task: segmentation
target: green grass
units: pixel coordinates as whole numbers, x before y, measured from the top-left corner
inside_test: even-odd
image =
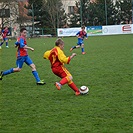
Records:
[[[29,51],[29,54],[36,66],[41,79],[45,79],[47,84],[44,86],[37,86],[31,72],[31,70],[28,66],[24,65],[21,72],[6,76],[0,82],[0,133],[133,133],[132,100],[133,95],[132,88],[132,53],[133,35],[118,35],[114,36],[105,36],[89,37],[85,42],[85,47],[86,55],[82,55],[80,48],[73,51],[77,53],[77,56],[72,60],[70,64],[66,66],[73,76],[73,80],[77,85],[79,87],[83,85],[88,86],[90,90],[88,95],[84,96],[75,96],[73,91],[66,85],[61,88],[63,89],[59,91],[54,87],[54,82],[61,80],[53,74],[51,70],[49,61],[43,59],[43,54],[46,50],[51,49],[54,45],[55,38],[30,39],[28,42],[29,46],[36,48],[34,52]],[[10,48],[6,49],[4,44],[0,53],[0,70],[5,70],[15,66],[16,57],[15,56],[16,50],[14,47],[14,39],[9,44]],[[69,51],[70,47],[76,44],[77,40],[75,36],[70,38],[62,38],[65,42],[65,49],[64,51],[67,56],[72,55]]]

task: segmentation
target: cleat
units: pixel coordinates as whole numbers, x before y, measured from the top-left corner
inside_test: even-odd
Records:
[[[6,48],[9,48],[9,46],[6,46]]]
[[[39,85],[42,85],[47,84],[42,80],[41,80],[35,84]]]
[[[1,49],[2,49],[1,45],[0,48]]]
[[[70,48],[70,53],[73,49],[74,48]]]
[[[61,84],[57,82],[56,81],[55,85],[58,90],[62,89],[61,88]]]
[[[3,71],[1,71],[0,76],[0,80],[2,80],[3,75]]]
[[[76,92],[75,93],[76,96],[80,95],[80,92],[78,91]]]
[[[87,53],[86,52],[82,52],[83,55]]]

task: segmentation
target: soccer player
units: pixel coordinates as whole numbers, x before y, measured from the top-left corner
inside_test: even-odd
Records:
[[[28,55],[27,51],[28,49],[32,51],[33,51],[35,50],[31,47],[29,47],[27,46],[26,37],[27,32],[26,28],[21,28],[20,31],[20,37],[18,38],[16,44],[15,42],[15,46],[17,49],[17,58],[16,63],[17,67],[16,68],[12,68],[8,70],[4,71],[1,71],[0,78],[1,81],[3,77],[3,76],[16,72],[20,72],[24,63],[25,63],[29,66],[31,67],[33,76],[35,77],[36,83],[38,85],[43,85],[45,84],[44,81],[40,80],[38,73],[36,70],[36,68],[34,64]]]
[[[60,82],[56,82],[55,85],[58,90],[60,90],[62,86],[63,85],[68,84],[68,86],[75,92],[75,96],[76,94],[77,96],[81,94],[80,93],[79,90],[75,84],[72,80],[72,76],[69,71],[65,68],[64,64],[69,64],[69,63],[74,56],[76,56],[76,53],[73,53],[71,56],[67,57],[66,56],[63,51],[64,47],[64,42],[63,40],[59,38],[60,39],[57,39],[55,43],[55,47],[54,48],[50,50],[45,52],[44,55],[44,59],[46,59],[50,60],[51,66],[51,68],[54,74],[61,78]]]
[[[83,43],[84,37],[87,39],[87,33],[85,31],[85,26],[82,26],[81,28],[81,32],[80,30],[76,35],[78,38],[77,46],[73,46],[70,50],[71,52],[73,49],[80,48],[81,46],[82,54],[85,54],[84,47],[84,41]]]
[[[8,27],[5,27],[2,31],[2,42],[0,44],[0,49],[3,49],[1,47],[4,42],[5,40],[6,42],[6,48],[9,48],[8,44],[8,40],[7,35],[11,34],[10,33],[8,29]]]

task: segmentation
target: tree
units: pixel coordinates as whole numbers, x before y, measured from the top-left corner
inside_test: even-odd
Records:
[[[87,25],[88,21],[88,14],[87,9],[90,2],[90,0],[82,0],[78,1],[75,1],[75,11],[72,13],[68,14],[69,19],[69,23],[70,27],[75,27],[83,25]]]
[[[94,2],[93,0],[93,2],[89,0],[83,0],[76,2],[77,12],[74,14],[71,15],[74,17],[70,17],[71,26],[72,26],[78,22],[75,21],[79,21],[81,26],[81,23],[85,25],[105,25],[106,23],[105,6],[105,0],[97,0]],[[115,5],[113,1],[114,0],[106,0],[107,4],[106,7],[107,5],[107,18],[108,24],[115,24],[116,22],[116,17],[117,11],[115,7]],[[81,16],[77,18],[76,16]],[[82,22],[81,20],[82,17]],[[71,16],[70,14],[69,16]]]
[[[30,21],[31,21],[31,17],[27,15],[28,11],[25,7],[27,4],[28,6],[28,2],[24,0],[25,1],[19,0],[17,1],[19,1],[18,4],[19,13],[17,19],[18,24],[19,22],[20,27],[24,26],[24,25]]]
[[[116,5],[118,12],[117,16],[118,20],[117,22],[120,23],[129,23],[132,19],[132,5],[131,0],[125,0],[121,1],[123,0],[118,0],[116,3]]]
[[[29,0],[29,5],[26,7],[27,9],[32,11],[32,12],[27,13],[29,14],[27,15],[32,16],[32,13],[34,9],[34,17],[35,15],[34,20],[36,24],[35,23],[35,27],[45,28],[43,29],[45,29],[45,33],[50,34],[48,33],[52,34],[50,33],[56,34],[56,28],[61,27],[66,24],[66,15],[64,9],[62,8],[62,4],[61,0]],[[32,6],[33,4],[33,8],[32,10]]]
[[[96,12],[98,20],[98,25],[103,25],[107,24],[108,25],[112,25],[116,23],[116,19],[117,9],[116,11],[114,0],[105,0],[107,1],[103,0],[96,0],[96,5],[95,10],[98,10]]]
[[[55,35],[56,33],[56,28],[63,27],[65,24],[66,26],[66,21],[67,21],[65,12],[63,8],[62,9],[62,4],[61,0],[52,0],[46,1],[48,0],[43,0],[44,6],[44,8],[43,8],[45,12],[47,12],[48,15],[46,21],[50,24],[49,27],[53,29],[52,31]]]

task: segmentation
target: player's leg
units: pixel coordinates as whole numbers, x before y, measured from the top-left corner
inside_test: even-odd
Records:
[[[70,48],[70,52],[71,51],[77,48],[80,48],[80,44],[81,45],[78,41],[77,46],[74,46]]]
[[[60,82],[56,82],[55,84],[57,89],[60,90],[62,85],[68,84],[70,88],[74,90],[76,95],[79,95],[80,94],[79,90],[72,80],[72,76],[68,70],[63,66],[62,69],[61,67],[59,72],[56,72],[60,69],[58,68],[55,72],[55,74],[63,79],[60,80]]]
[[[75,96],[76,94],[77,96],[80,95],[79,89],[77,87],[75,83],[71,80],[71,81],[68,82],[68,86],[75,92]]]
[[[17,67],[18,68],[12,68],[5,71],[1,71],[0,78],[1,81],[3,77],[3,76],[8,75],[15,72],[20,72],[23,65],[23,63],[22,59],[17,59],[16,63]]]
[[[6,44],[6,48],[9,48],[8,43],[8,38],[5,38]]]
[[[0,49],[2,49],[2,47],[1,47],[3,44],[5,40],[5,38],[2,38],[2,42],[0,44]]]
[[[0,80],[2,80],[3,76],[8,75],[15,72],[20,72],[22,70],[19,68],[12,68],[10,69],[9,69],[5,71],[1,71],[0,76]]]
[[[81,48],[82,54],[85,54],[84,47],[84,43],[82,43]]]
[[[68,82],[72,80],[72,76],[70,75],[71,74],[67,75],[63,77],[62,78],[60,81],[61,82],[56,82],[55,84],[57,89],[60,90],[63,84],[64,85],[68,83]]]
[[[52,68],[53,73],[59,77],[61,78],[60,82],[56,82],[55,85],[58,90],[60,90],[62,85],[66,84],[67,82],[68,84],[69,79],[73,77],[70,75],[68,76],[67,74],[68,72],[64,66],[61,66],[57,68]]]
[[[31,67],[32,71],[32,73],[36,81],[37,85],[42,85],[46,84],[44,81],[40,80],[40,78],[36,69],[36,67],[34,63],[32,61],[29,56],[26,56],[25,59],[25,63],[29,66]]]

